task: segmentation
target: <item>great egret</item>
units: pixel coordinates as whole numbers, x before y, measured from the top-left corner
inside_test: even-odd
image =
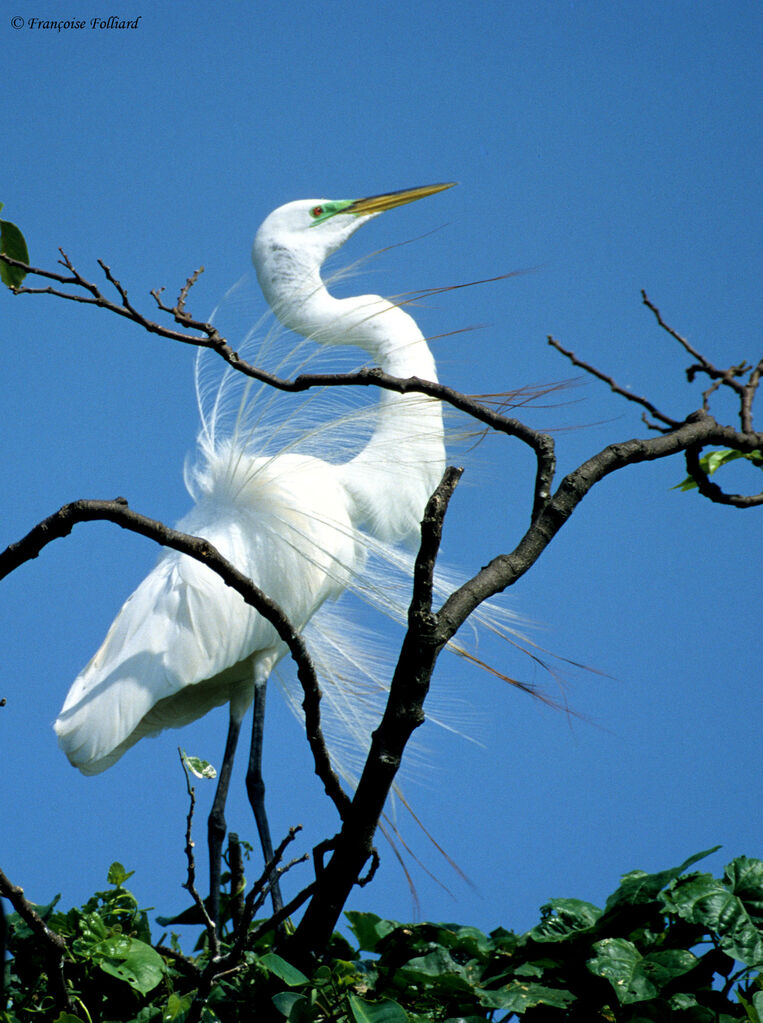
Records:
[[[399,544],[416,537],[425,504],[441,477],[445,463],[441,406],[431,398],[380,391],[371,435],[355,456],[336,464],[295,446],[274,455],[258,450],[259,434],[239,409],[233,429],[220,435],[222,389],[202,418],[198,463],[187,478],[196,504],[178,528],[205,538],[279,604],[295,627],[303,630],[323,606],[362,576],[370,544]],[[226,797],[243,715],[254,704],[247,788],[266,862],[274,855],[264,805],[261,757],[266,685],[272,670],[287,651],[272,627],[209,569],[184,555],[169,550],[120,610],[99,650],[74,682],[54,727],[67,758],[86,775],[102,772],[143,736],[187,724],[224,702],[230,705],[230,721],[223,761],[209,822],[210,880],[213,909],[217,907]],[[284,326],[320,345],[350,345],[362,348],[383,371],[394,376],[437,381],[434,359],[414,319],[398,306],[375,295],[338,299],[329,294],[320,273],[323,262],[364,223],[382,212],[451,187],[437,184],[355,200],[302,200],[284,205],[265,218],[254,239],[253,262],[266,301]],[[276,882],[272,886],[276,910],[281,904]]]

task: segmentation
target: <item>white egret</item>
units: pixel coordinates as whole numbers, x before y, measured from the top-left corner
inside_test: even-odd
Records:
[[[202,419],[198,463],[188,476],[196,506],[178,525],[183,531],[204,537],[281,606],[295,628],[304,629],[321,608],[362,577],[369,544],[399,544],[416,537],[425,505],[446,465],[440,402],[417,394],[404,395],[381,390],[370,436],[355,456],[338,463],[319,458],[296,445],[275,455],[258,450],[258,433],[240,412],[233,429],[221,435],[217,427],[222,391]],[[230,723],[218,785],[209,821],[210,881],[214,908],[218,897],[225,800],[243,715],[254,704],[247,786],[266,862],[273,853],[264,805],[261,758],[266,682],[286,650],[272,627],[205,565],[169,550],[120,610],[99,651],[74,681],[54,728],[71,763],[87,775],[104,771],[143,736],[187,724],[218,705],[230,704]],[[416,322],[401,307],[374,295],[337,299],[328,292],[320,273],[323,262],[363,224],[381,212],[451,187],[442,183],[358,200],[310,200],[291,202],[267,216],[254,240],[253,261],[264,296],[281,324],[320,345],[350,345],[362,348],[381,369],[394,376],[437,380],[434,359]],[[274,904],[281,901],[274,883]]]

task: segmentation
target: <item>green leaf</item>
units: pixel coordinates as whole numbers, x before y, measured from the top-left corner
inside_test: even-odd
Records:
[[[107,877],[108,883],[119,887],[134,874],[134,871],[127,871],[121,863],[115,861],[110,866]]]
[[[642,957],[635,945],[624,938],[607,938],[594,944],[593,948],[597,954],[586,963],[587,967],[591,973],[603,977],[609,981],[616,994],[620,1004],[652,998],[658,991],[644,976],[642,969]]]
[[[754,994],[752,1000],[752,1005],[748,1013],[749,1019],[754,1023],[763,1023],[763,991],[759,991]]]
[[[182,997],[173,992],[169,997],[165,1007],[162,1012],[162,1023],[170,1023],[179,1018],[182,1020],[190,1008],[193,1001],[193,997],[190,993]]]
[[[269,972],[283,980],[288,986],[293,987],[301,986],[309,983],[309,978],[305,976],[302,972],[275,953],[269,952],[259,957],[259,963],[266,968]]]
[[[29,263],[29,255],[25,240],[19,228],[14,224],[4,220],[0,220],[0,252],[25,263]],[[27,273],[18,267],[12,267],[0,260],[0,279],[7,286],[12,288],[21,285]]]
[[[350,1007],[355,1023],[407,1023],[409,1017],[403,1008],[396,1002],[389,998],[377,1003],[368,1002],[350,993],[348,999]]]
[[[629,906],[643,904],[654,900],[662,890],[672,881],[681,876],[690,866],[717,851],[720,845],[691,856],[679,866],[651,874],[638,870],[632,871],[622,877],[620,886],[608,898],[605,905],[605,912],[608,913],[623,905]]]
[[[659,995],[664,987],[678,977],[693,969],[697,965],[698,959],[689,950],[673,949],[660,950],[643,956],[632,942],[622,938],[608,938],[595,943],[593,947],[597,954],[586,963],[590,972],[608,979],[622,1005],[653,999]]]
[[[423,956],[411,958],[398,972],[398,977],[410,984],[436,984],[438,991],[459,992],[471,991],[474,985],[480,982],[483,970],[478,961],[471,960],[464,964],[457,962],[446,949],[437,948]]]
[[[536,942],[555,942],[565,940],[570,936],[585,931],[594,926],[601,916],[602,912],[599,908],[585,901],[574,899],[552,899],[540,909],[544,919],[526,935]]]
[[[136,939],[123,935],[115,935],[93,948],[93,957],[104,972],[126,982],[135,990],[145,995],[159,984],[165,972],[165,965],[160,955],[150,946]]]
[[[375,952],[379,942],[402,925],[395,921],[384,920],[375,914],[352,911],[347,911],[345,915],[350,924],[350,928],[355,935],[361,950]]]
[[[278,1011],[287,1018],[296,1018],[295,1005],[300,1008],[308,1006],[308,1002],[304,995],[293,992],[282,992],[273,996],[272,1001]]]
[[[184,762],[191,773],[196,777],[202,779],[214,779],[217,775],[216,769],[208,762],[198,757],[187,755],[185,751],[181,751]]]
[[[469,955],[480,958],[484,958],[490,950],[490,941],[484,933],[475,927],[452,924],[444,924],[437,927],[433,939],[439,944],[446,948],[456,951],[461,955]]]
[[[717,933],[720,946],[726,953],[748,966],[757,967],[763,965],[763,920],[760,914],[761,889],[756,887],[750,905],[721,881],[714,878],[709,874],[699,874],[677,879],[663,895],[663,901],[668,910],[677,914],[688,922],[699,925]],[[742,863],[737,867],[740,883],[747,884],[757,875],[751,866],[749,870]],[[749,891],[743,887],[743,894],[750,895]]]
[[[540,984],[516,982],[496,990],[476,990],[481,1005],[490,1009],[502,1009],[509,1012],[522,1013],[539,1005],[560,1008],[564,1008],[576,1000],[576,995],[565,989],[550,988]]]
[[[221,1023],[220,1017],[208,1006],[204,1006],[202,1009],[200,1019],[200,1023]]]
[[[679,993],[669,998],[669,1004],[672,1009],[679,1010],[687,1010],[695,1008],[698,1004],[696,996],[684,993]]]
[[[94,912],[83,914],[80,923],[80,930],[82,938],[91,943],[95,941],[99,942],[106,939],[109,935],[109,931],[104,921],[98,912]]]
[[[743,856],[737,858],[724,868],[724,877],[734,893],[744,902],[751,915],[759,921],[758,926],[763,927],[763,860],[750,858]]]

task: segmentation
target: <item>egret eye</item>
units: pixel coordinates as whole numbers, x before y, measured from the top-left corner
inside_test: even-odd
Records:
[[[317,218],[323,215],[324,211],[323,207],[319,205],[314,207],[310,212],[313,218]]]

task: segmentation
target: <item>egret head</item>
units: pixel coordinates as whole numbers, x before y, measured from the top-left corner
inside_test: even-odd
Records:
[[[451,187],[453,182],[413,188],[355,200],[338,200],[318,199],[293,201],[276,209],[264,221],[255,235],[252,257],[262,284],[263,271],[272,266],[273,260],[280,263],[286,253],[303,267],[319,269],[325,259],[339,248],[361,225],[385,210],[414,201]]]

